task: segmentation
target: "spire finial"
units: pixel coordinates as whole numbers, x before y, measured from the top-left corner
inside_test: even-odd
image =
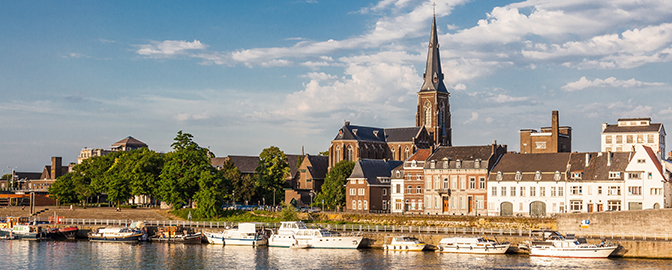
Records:
[[[432,5],[433,7],[433,16],[435,16],[435,10],[436,4],[436,0],[434,0]]]

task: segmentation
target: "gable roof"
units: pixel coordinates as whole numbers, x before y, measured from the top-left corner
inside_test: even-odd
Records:
[[[255,173],[255,169],[259,164],[259,160],[260,160],[258,156],[240,156],[230,155],[225,158],[227,158],[232,161],[235,167],[237,167],[242,174],[251,174]]]
[[[134,146],[147,147],[147,144],[136,139],[131,136],[129,136],[111,145],[114,146]]]
[[[328,169],[329,162],[329,158],[326,156],[306,155],[306,156],[305,160],[309,161],[311,166],[308,168],[314,180],[315,179],[324,179],[326,176]]]
[[[412,142],[414,138],[418,137],[424,128],[425,127],[413,127],[391,128],[382,128],[345,124],[339,131],[334,140],[354,140],[361,141],[386,142]]]
[[[609,178],[609,172],[623,172],[625,171],[632,156],[630,152],[587,152],[585,153],[572,153],[569,163],[570,165],[568,168],[570,173],[575,172],[581,172],[582,176],[581,179],[572,179],[571,174],[568,178],[569,181],[610,180],[624,180],[624,174],[621,174],[619,178]],[[609,161],[609,155],[611,155],[611,161]],[[588,164],[586,164],[586,159],[588,159]]]
[[[400,161],[388,161],[369,159],[362,159],[357,162],[349,178],[365,178],[369,184],[381,184],[377,177],[391,178],[391,171],[398,166],[399,166],[403,163]]]
[[[406,127],[404,128],[388,128],[384,129],[385,139],[386,142],[412,142],[413,138],[417,138],[423,127]]]
[[[489,159],[492,154],[492,145],[488,145],[484,146],[443,146],[438,148],[427,160],[433,160],[440,161],[445,158],[454,161],[458,159],[463,160],[473,160],[478,159],[485,160]]]
[[[651,148],[647,146],[642,146],[648,155],[650,159],[654,164],[658,170],[661,174],[662,175],[664,175],[663,168],[662,164],[659,161],[657,156]]]

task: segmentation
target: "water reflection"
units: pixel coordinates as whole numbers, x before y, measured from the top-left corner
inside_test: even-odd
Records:
[[[258,248],[237,246],[195,245],[156,243],[129,244],[125,243],[100,243],[84,241],[69,242],[45,241],[20,241],[0,241],[0,265],[5,269],[223,269],[405,269],[538,269],[554,268],[575,269],[612,269],[617,268],[672,269],[672,261],[666,260],[620,259],[569,259],[534,257],[519,255],[474,255],[426,252],[395,252],[379,250],[336,250],[314,249]]]

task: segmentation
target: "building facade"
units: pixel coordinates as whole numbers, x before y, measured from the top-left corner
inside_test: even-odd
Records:
[[[404,207],[402,212],[413,214],[423,214],[425,205],[424,194],[425,189],[424,176],[424,166],[427,159],[432,153],[431,149],[420,149],[406,160],[403,162],[403,170],[405,175],[402,186],[402,190],[404,195],[403,202]]]
[[[552,123],[551,127],[542,127],[539,131],[534,129],[524,129],[520,130],[520,153],[524,154],[539,153],[548,153],[571,152],[571,144],[572,128],[568,126],[559,126],[559,115],[558,111],[552,111]]]
[[[306,154],[297,169],[290,183],[290,188],[285,190],[285,203],[289,204],[294,200],[297,206],[303,206],[310,205],[315,196],[320,192],[326,176],[328,167],[328,156],[317,156]]]
[[[389,213],[390,197],[391,173],[393,169],[399,166],[403,162],[397,161],[390,161],[363,159],[356,162],[355,166],[352,173],[348,179],[346,186],[346,211],[365,213]]]
[[[635,145],[644,145],[653,149],[657,154],[660,159],[665,159],[666,148],[665,143],[665,139],[666,133],[663,124],[659,123],[651,123],[651,118],[620,118],[616,124],[603,123],[601,135],[601,152],[632,152]]]

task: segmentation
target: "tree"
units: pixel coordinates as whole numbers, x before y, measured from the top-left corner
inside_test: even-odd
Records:
[[[1,180],[10,180],[12,178],[12,174],[4,174],[0,179]]]
[[[226,160],[223,164],[220,170],[222,173],[224,178],[231,181],[232,190],[235,194],[235,199],[232,196],[232,200],[240,199],[243,200],[251,200],[255,194],[255,190],[256,186],[255,178],[250,175],[243,176],[239,170],[234,164],[231,160]],[[230,194],[233,196],[234,194]]]
[[[290,170],[286,156],[278,147],[272,146],[268,148],[263,149],[259,156],[260,160],[258,166],[255,170],[258,176],[258,186],[262,196],[268,201],[274,197],[276,201],[272,202],[275,204],[279,199],[281,202],[284,197],[283,189],[286,179],[290,175]]]
[[[141,149],[135,150],[126,153],[131,156],[127,160],[131,162],[128,166],[128,173],[130,188],[130,195],[139,195],[152,196],[156,195],[162,167],[164,160],[162,155],[154,151],[145,148]]]
[[[78,199],[77,194],[75,191],[75,184],[73,180],[73,173],[68,173],[59,177],[58,177],[56,181],[49,187],[49,194],[55,198],[58,202],[63,203],[68,203],[77,202]]]
[[[354,161],[343,160],[345,161],[338,162],[327,174],[324,181],[321,192],[316,196],[315,201],[320,202],[324,199],[325,204],[329,209],[333,209],[338,205],[342,206],[345,202],[345,186],[347,183],[347,178],[351,175],[355,165]]]
[[[329,156],[329,150],[325,150],[327,151],[319,152],[318,155],[321,156]]]

